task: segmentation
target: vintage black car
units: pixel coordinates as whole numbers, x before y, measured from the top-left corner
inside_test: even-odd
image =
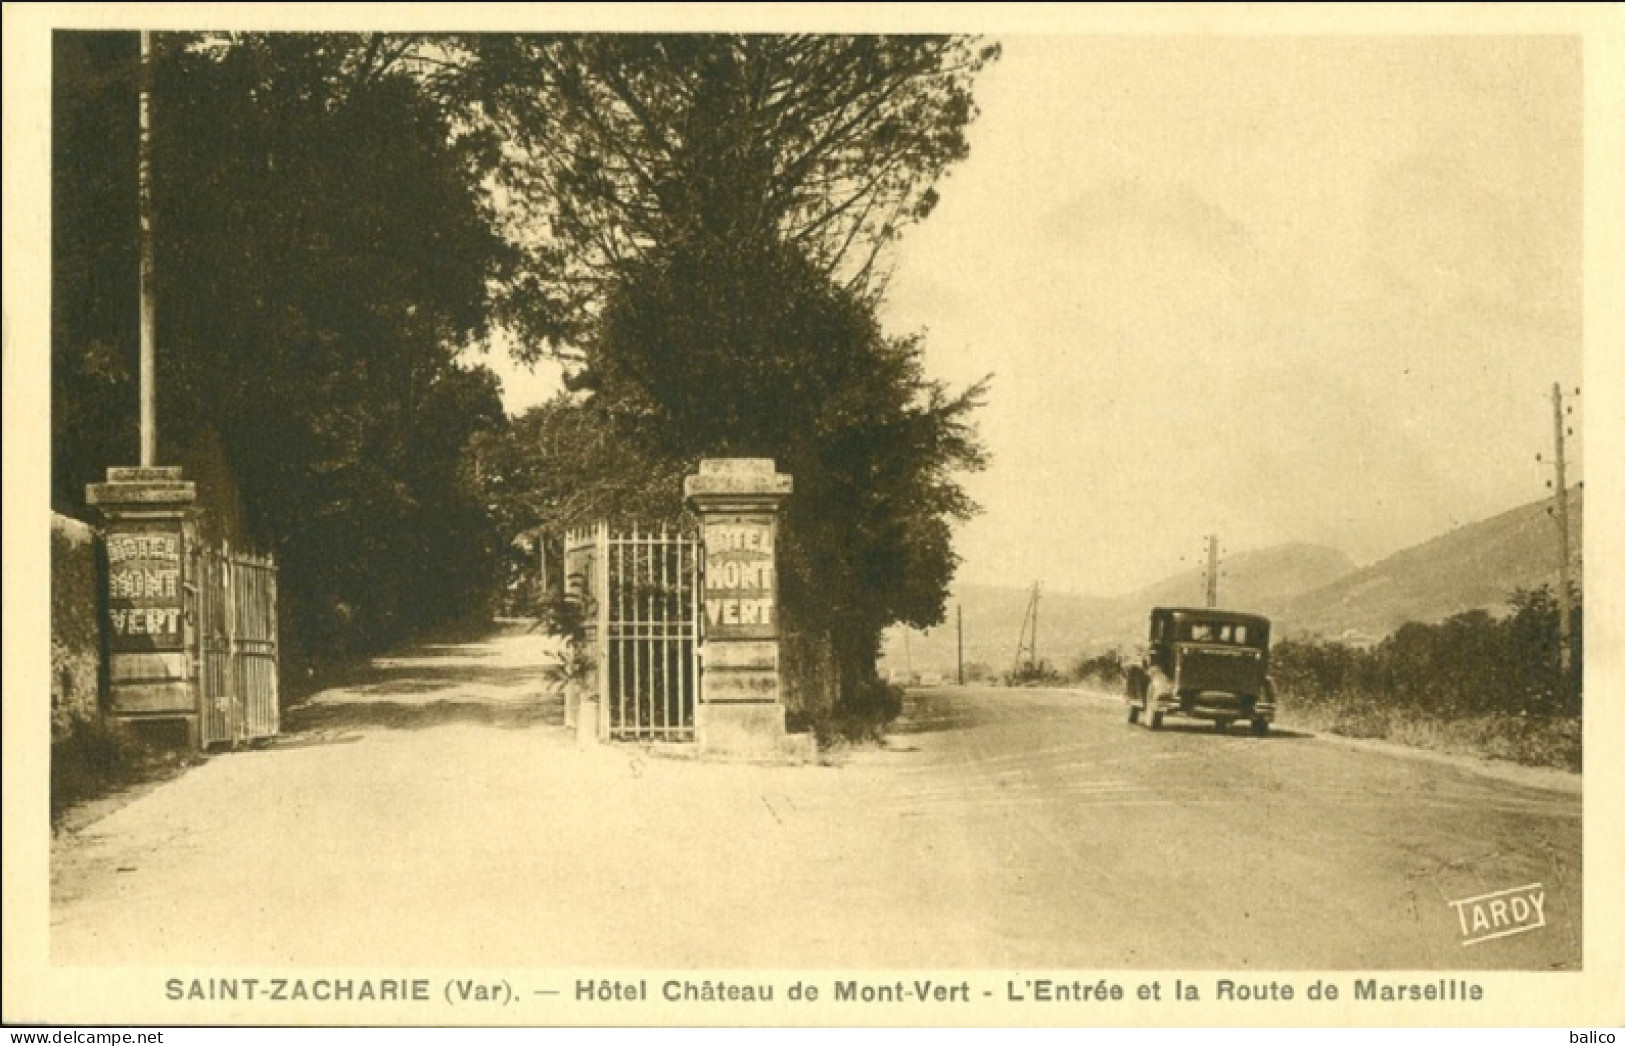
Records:
[[[1125,695],[1130,723],[1142,721],[1153,731],[1161,727],[1165,716],[1174,715],[1212,720],[1221,733],[1237,720],[1248,720],[1253,734],[1266,735],[1276,712],[1275,689],[1268,676],[1270,620],[1259,615],[1214,609],[1156,608],[1151,612],[1148,648],[1143,663],[1128,669]]]

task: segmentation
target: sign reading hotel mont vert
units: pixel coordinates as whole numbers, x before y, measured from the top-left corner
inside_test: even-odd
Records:
[[[708,637],[718,639],[748,639],[771,638],[777,636],[774,566],[774,523],[771,517],[732,516],[705,522],[705,611]]]
[[[182,540],[179,522],[172,527],[144,527],[138,531],[115,532],[107,538],[109,578],[108,596],[110,631],[109,645],[112,652],[140,652],[183,649],[181,560]]]

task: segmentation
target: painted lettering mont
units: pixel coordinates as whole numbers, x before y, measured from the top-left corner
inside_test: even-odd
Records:
[[[114,599],[179,598],[179,568],[144,569],[139,567],[120,567],[111,572],[109,582],[109,595]]]
[[[774,622],[773,534],[768,525],[725,525],[710,525],[706,530],[706,612],[711,627],[746,626],[771,627]]]
[[[183,641],[182,574],[182,535],[177,529],[112,533],[107,538],[108,571],[107,592],[110,605],[107,610],[112,651],[121,652],[180,648]]]

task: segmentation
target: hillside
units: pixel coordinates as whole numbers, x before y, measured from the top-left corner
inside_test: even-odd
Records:
[[[1225,604],[1240,608],[1262,606],[1326,585],[1356,570],[1354,562],[1342,551],[1324,546],[1295,543],[1237,553],[1224,559],[1220,568],[1220,588]],[[1119,599],[1118,603],[1143,607],[1162,605],[1201,605],[1205,596],[1203,568],[1197,567],[1163,580]]]
[[[1130,647],[1142,637],[1146,610],[1153,605],[1200,604],[1204,592],[1201,569],[1183,572],[1128,595],[1108,598],[1045,590],[1040,598],[1038,656],[1061,668],[1083,653],[1095,653],[1112,646]],[[1013,664],[1029,593],[1025,588],[968,585],[958,587],[950,599],[947,623],[928,633],[890,633],[882,669],[950,674],[955,668],[955,604],[963,607],[966,664],[980,662],[1001,673]],[[1290,544],[1241,553],[1227,559],[1222,566],[1222,586],[1234,605],[1256,605],[1322,586],[1354,569],[1353,563],[1339,550],[1304,544]]]
[[[1511,590],[1554,582],[1557,576],[1554,527],[1544,499],[1459,528],[1358,570],[1343,552],[1322,546],[1294,543],[1235,554],[1222,562],[1221,605],[1264,612],[1275,620],[1278,638],[1313,633],[1335,638],[1351,632],[1375,640],[1408,621],[1433,622],[1470,609],[1503,610]],[[1201,569],[1179,573],[1126,596],[1108,598],[1045,590],[1040,601],[1038,655],[1060,668],[1082,654],[1117,646],[1129,650],[1142,640],[1147,609],[1157,605],[1200,605],[1204,596]],[[1021,587],[961,585],[950,599],[946,625],[926,634],[891,631],[881,669],[952,674],[955,666],[955,603],[963,607],[966,664],[980,662],[1001,673],[1012,666],[1029,592]],[[1578,562],[1583,515],[1582,490],[1570,490],[1571,548]]]
[[[915,672],[953,673],[956,663],[955,607],[963,607],[965,661],[967,665],[979,662],[1001,672],[1012,666],[1030,591],[1015,587],[965,585],[956,587],[949,601],[947,622],[942,627],[923,633],[893,629],[888,633],[883,672],[912,666]],[[1039,656],[1057,662],[1075,656],[1079,647],[1070,637],[1092,633],[1114,608],[1111,600],[1046,589],[1041,597],[1039,611]]]
[[[1309,632],[1336,637],[1350,629],[1378,638],[1408,621],[1434,622],[1471,609],[1504,610],[1508,594],[1516,588],[1555,584],[1558,574],[1555,526],[1544,499],[1459,528],[1314,589],[1265,605],[1280,622],[1278,636]],[[1571,554],[1579,562],[1583,527],[1583,489],[1578,487],[1569,490]]]

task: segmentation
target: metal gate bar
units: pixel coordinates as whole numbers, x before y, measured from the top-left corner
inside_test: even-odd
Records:
[[[238,744],[275,735],[279,729],[276,567],[272,558],[234,551],[224,542],[218,549],[195,545],[190,560],[194,597],[201,740],[203,744]]]
[[[698,681],[699,602],[699,567],[698,538],[690,534],[635,528],[628,533],[613,534],[601,523],[590,530],[575,530],[566,535],[566,555],[587,582],[587,596],[596,601],[596,614],[587,639],[598,651],[601,730],[608,739],[643,741],[693,741],[693,713]]]

